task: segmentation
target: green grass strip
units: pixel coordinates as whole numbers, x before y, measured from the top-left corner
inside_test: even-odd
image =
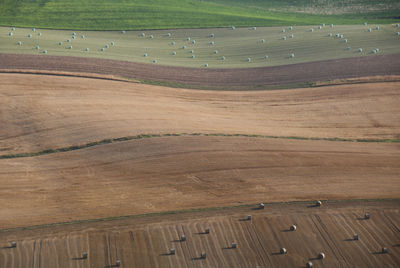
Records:
[[[210,136],[233,137],[265,138],[270,139],[281,139],[304,140],[336,141],[345,142],[367,142],[390,143],[399,143],[400,139],[354,139],[332,138],[307,137],[287,136],[274,136],[251,134],[234,134],[212,133],[168,133],[164,134],[142,134],[134,136],[127,136],[118,138],[106,139],[101,140],[88,143],[80,145],[76,145],[65,147],[53,149],[47,149],[39,152],[21,153],[14,154],[0,155],[0,159],[8,159],[15,158],[32,157],[63,152],[67,152],[82,149],[88,148],[101,145],[134,140],[152,138],[168,137],[177,136]]]

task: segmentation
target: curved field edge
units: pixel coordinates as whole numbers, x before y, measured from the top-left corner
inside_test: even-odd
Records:
[[[319,3],[307,1],[269,1],[268,5],[261,1],[249,1],[240,0],[232,1],[162,0],[155,0],[150,2],[143,0],[117,1],[107,0],[92,1],[44,0],[36,1],[22,0],[18,1],[2,0],[0,7],[0,25],[7,25],[67,29],[118,30],[129,29],[161,29],[172,28],[238,26],[263,26],[295,24],[300,25],[306,25],[322,23],[347,24],[367,22],[372,23],[385,23],[396,22],[399,9],[398,3],[393,0],[386,0],[378,5],[369,1],[364,1],[353,3],[341,2],[340,8],[334,5],[336,1],[332,1]],[[335,11],[333,15],[325,11],[326,7]],[[343,7],[347,9],[342,12]]]
[[[5,54],[0,54],[0,70],[15,69],[43,70],[82,73],[90,73],[123,77],[127,79],[133,79],[148,83],[179,87],[213,89],[239,90],[264,89],[268,86],[277,88],[286,86],[293,87],[301,85],[309,85],[314,82],[372,76],[400,75],[400,54],[372,56],[321,61],[269,67],[222,69],[215,69],[175,67],[150,64],[92,58],[60,56]]]
[[[160,216],[167,215],[171,215],[186,214],[200,212],[222,211],[231,209],[246,208],[258,208],[259,203],[255,204],[253,203],[251,204],[246,204],[229,206],[213,207],[199,208],[158,212],[148,213],[142,214],[124,215],[101,218],[69,221],[52,223],[37,225],[33,225],[11,228],[4,229],[0,229],[0,233],[3,233],[15,231],[30,230],[41,229],[58,226],[69,225],[77,225],[87,223],[105,222],[116,221],[125,219],[129,219]],[[330,200],[324,199],[318,200],[325,204],[335,204],[357,202],[400,202],[400,198],[381,198],[377,199],[352,199]],[[309,204],[309,207],[314,207],[315,200],[305,200],[303,201],[297,201],[275,202],[262,202],[266,206],[290,205],[303,204]]]
[[[23,153],[14,154],[0,155],[0,159],[20,158],[27,157],[32,157],[50,154],[65,152],[83,149],[91,147],[114,143],[134,140],[143,139],[177,136],[202,136],[237,137],[257,138],[272,139],[281,139],[304,140],[338,141],[343,142],[364,142],[387,143],[399,143],[400,139],[354,139],[332,138],[307,137],[285,136],[271,136],[252,134],[233,134],[211,133],[169,133],[165,134],[142,134],[134,136],[128,136],[116,138],[105,139],[98,141],[91,142],[84,144],[58,148],[52,149],[47,149],[39,152]]]

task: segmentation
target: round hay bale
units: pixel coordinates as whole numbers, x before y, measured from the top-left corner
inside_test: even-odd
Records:
[[[269,57],[270,56],[266,55],[265,54],[264,59],[268,59]]]
[[[287,252],[286,248],[281,248],[280,250],[280,254],[286,254]]]
[[[254,30],[258,29],[256,27],[252,27],[253,31]]]
[[[87,252],[83,252],[82,255],[82,259],[87,259],[88,257],[88,253]]]
[[[197,42],[194,40],[192,40],[192,44],[195,44]]]
[[[194,50],[190,50],[189,53],[193,54],[194,52]]]
[[[109,48],[109,45],[107,44],[106,43],[105,48]]]
[[[292,34],[290,34],[290,38],[294,38],[294,35]]]
[[[312,268],[313,267],[313,263],[309,261],[309,262],[306,263],[306,268]]]
[[[346,39],[344,39],[344,43],[347,43],[349,41]]]
[[[167,33],[167,36],[170,37],[171,37],[171,33]]]
[[[58,45],[60,46],[64,43],[61,42],[59,42]]]
[[[319,207],[322,206],[322,202],[319,200],[315,202],[315,206]]]
[[[364,216],[365,219],[370,219],[370,213],[366,212]]]
[[[15,31],[15,27],[13,27],[12,26],[11,31]]]
[[[152,62],[155,64],[157,63],[157,60],[155,59],[154,58]]]
[[[346,49],[348,52],[351,48],[352,47],[346,47]]]
[[[385,247],[383,247],[381,251],[382,254],[385,254],[389,252],[389,249]]]
[[[144,53],[143,56],[146,57],[149,55],[146,53]]]
[[[37,35],[40,36],[42,35],[41,32],[38,32]]]
[[[231,30],[235,30],[235,26],[230,27],[233,29]]]
[[[191,58],[194,59],[195,57],[195,55],[192,55]]]
[[[264,203],[260,203],[258,206],[259,209],[264,209],[265,207]]]
[[[400,24],[398,24],[394,25],[398,28],[400,27]]]
[[[20,41],[18,41],[17,44],[18,46],[22,46],[22,42]]]
[[[284,36],[283,35],[282,40],[286,40],[286,36]]]
[[[289,26],[289,30],[293,30],[293,26]]]
[[[187,37],[186,40],[189,41],[192,39],[189,37]]]
[[[318,26],[318,29],[321,30],[322,28],[322,26]]]
[[[201,253],[201,258],[204,259],[206,258],[206,253],[204,252]]]
[[[232,248],[234,249],[237,248],[237,243],[232,243],[231,249]]]
[[[32,28],[32,31],[35,32],[37,30],[34,28]]]
[[[364,22],[363,25],[366,26],[367,26],[367,22]]]
[[[211,42],[208,44],[213,45],[216,43],[214,41],[209,41]]]
[[[400,36],[400,32],[396,32],[396,35],[399,36]]]
[[[324,22],[323,24],[321,24],[322,27],[326,27],[325,26]]]
[[[251,58],[247,58],[247,62],[251,62]]]
[[[47,54],[47,50],[43,50],[42,52],[43,54]]]
[[[101,51],[104,52],[106,50],[103,48],[101,48]]]
[[[333,28],[335,26],[332,24],[330,24],[330,28]]]
[[[338,33],[335,35],[338,39],[340,36],[340,34]]]
[[[342,39],[345,37],[341,34],[340,37]]]
[[[222,56],[221,59],[223,62],[225,60],[225,56]]]
[[[209,234],[210,232],[210,228],[206,228],[205,230],[205,234]]]
[[[85,51],[89,51],[89,48],[85,48]]]
[[[312,28],[311,27],[309,31],[312,32],[315,30]]]
[[[294,53],[290,53],[290,58],[294,58],[295,56],[295,54]]]
[[[175,45],[175,44],[174,40],[172,43],[171,41],[171,45]]]
[[[359,48],[358,51],[359,52],[361,53],[363,50],[362,48]]]
[[[372,53],[375,54],[378,52],[374,49],[373,51],[372,49]]]
[[[353,236],[353,240],[355,240],[355,241],[359,240],[359,235],[358,234],[354,234]]]
[[[9,36],[13,36],[13,33],[11,32],[9,32]]]
[[[81,37],[83,40],[85,37],[85,35],[82,34]]]
[[[72,41],[69,39],[66,40],[67,44],[68,43]]]
[[[185,44],[184,46],[183,44],[182,49],[186,49],[187,48]]]
[[[152,39],[153,39],[153,35],[149,35],[149,38]]]
[[[332,37],[333,35],[334,34],[330,33],[329,32],[328,37]]]
[[[37,44],[35,47],[36,50],[39,50],[40,48],[39,44],[38,46]]]
[[[174,50],[172,53],[172,55],[176,55],[177,54]]]
[[[186,241],[186,236],[185,235],[181,235],[181,241]]]
[[[73,31],[72,36],[76,36],[76,33],[74,32]]]
[[[71,50],[73,48],[72,45],[67,48]]]
[[[141,37],[145,37],[145,33],[143,33],[145,32],[141,33]]]
[[[109,44],[112,46],[115,46],[115,43],[113,41]]]
[[[212,38],[216,37],[215,36],[214,33],[211,33],[210,36]]]
[[[376,26],[376,28],[374,29],[379,30],[380,28],[380,26]]]
[[[252,219],[252,215],[248,215],[247,218],[247,220],[251,220]]]
[[[17,242],[13,241],[12,243],[11,241],[11,247],[16,248],[17,246]]]
[[[72,39],[75,39],[75,36],[72,36]]]
[[[372,32],[372,29],[370,28],[369,27],[367,31],[369,32]]]
[[[29,33],[27,37],[30,38],[33,36],[30,34]]]
[[[318,255],[318,259],[324,259],[325,258],[325,254],[322,252],[321,251]]]
[[[115,264],[116,267],[120,267],[121,263],[120,259],[119,261],[118,259],[116,262],[116,266]]]
[[[260,43],[265,43],[265,40],[263,39],[259,40],[262,42]]]
[[[286,32],[286,31],[283,27],[281,30],[282,33]]]
[[[213,51],[214,54],[218,54],[218,51],[216,50]]]
[[[175,249],[173,248],[171,249],[170,250],[170,255],[175,255]]]
[[[208,67],[209,66],[206,62],[206,64],[204,64],[204,67]]]
[[[121,34],[125,34],[126,32],[127,31],[123,30],[122,29]]]
[[[297,226],[295,225],[291,225],[290,227],[290,231],[296,231],[297,230]]]

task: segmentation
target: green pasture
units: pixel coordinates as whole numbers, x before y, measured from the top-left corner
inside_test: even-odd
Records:
[[[0,0],[0,26],[32,27],[58,29],[95,30],[124,30],[186,28],[221,27],[233,25],[238,26],[272,26],[295,25],[311,25],[323,23],[346,24],[358,24],[364,22],[386,24],[393,23],[399,20],[400,0],[384,0],[378,1],[364,0],[229,0]]]
[[[66,56],[91,57],[175,66],[194,67],[205,67],[207,63],[209,68],[230,68],[272,66],[360,56],[390,54],[400,53],[400,36],[396,35],[400,30],[395,24],[377,25],[360,25],[334,25],[332,29],[330,25],[320,26],[294,26],[291,31],[289,27],[247,27],[239,28],[187,29],[135,31],[88,31],[57,30],[21,28],[0,27],[0,53],[35,54],[44,55],[44,49],[47,55]],[[372,51],[379,48],[376,54]],[[77,33],[74,40],[73,32]],[[361,47],[363,52],[358,52]],[[337,34],[344,37],[336,37]],[[22,45],[16,45],[20,41]],[[290,57],[293,52],[294,58]],[[327,36],[331,33],[332,37]]]

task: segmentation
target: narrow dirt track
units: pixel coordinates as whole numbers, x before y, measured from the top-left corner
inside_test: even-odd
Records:
[[[0,54],[0,69],[31,69],[76,72],[92,73],[114,75],[141,80],[150,80],[192,85],[224,87],[251,87],[271,85],[291,84],[367,76],[384,75],[400,75],[400,54],[358,57],[334,60],[288,65],[273,67],[229,69],[185,68],[120,61],[102,59],[37,55]]]
[[[400,139],[400,82],[331,86],[293,90],[238,92],[188,90],[96,79],[20,74],[0,74],[0,155],[40,151],[97,141],[104,139],[145,134],[174,133],[216,133],[233,134],[238,133],[277,136],[289,136],[331,138],[372,139]]]

